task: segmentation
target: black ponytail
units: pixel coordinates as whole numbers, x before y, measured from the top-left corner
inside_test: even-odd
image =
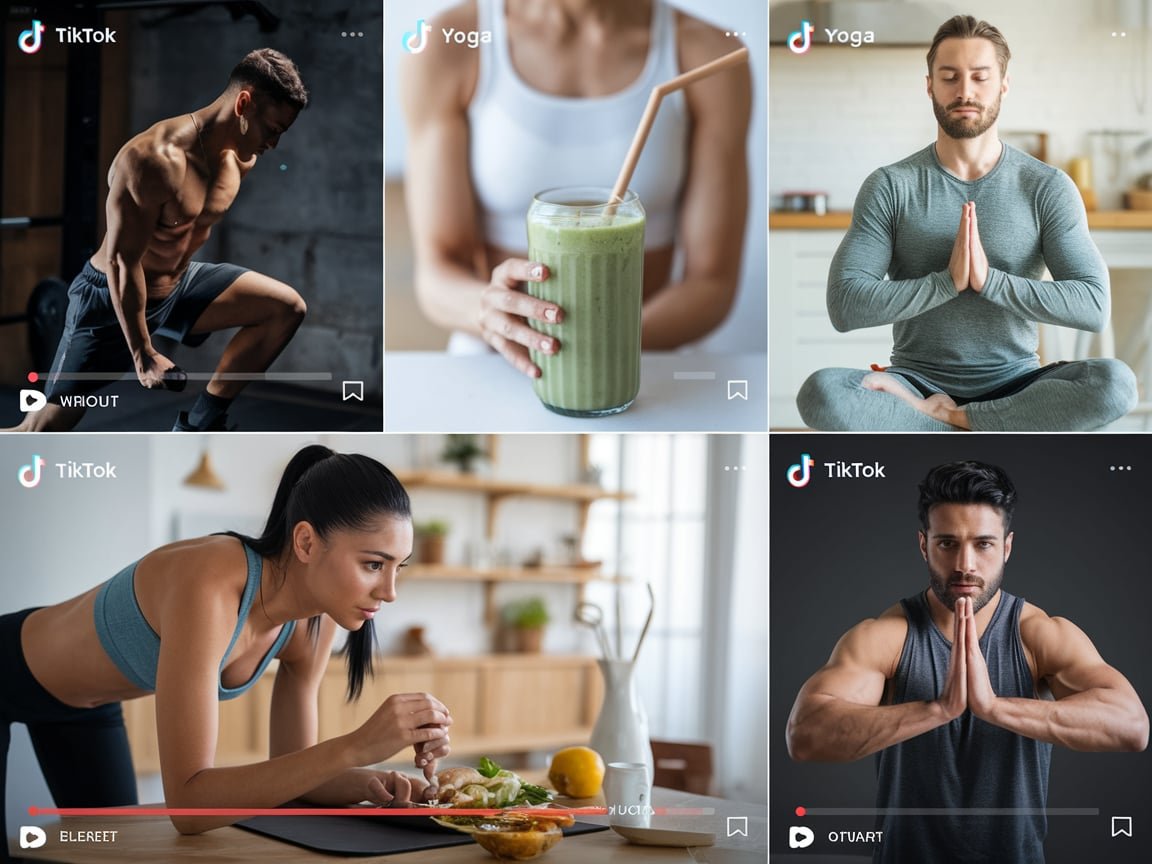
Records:
[[[411,508],[408,494],[394,474],[378,461],[359,454],[338,454],[323,445],[311,445],[299,451],[286,466],[275,494],[264,530],[258,539],[228,531],[263,557],[278,560],[289,551],[293,527],[301,521],[308,521],[322,539],[335,529],[363,529],[380,514],[410,519]],[[373,655],[376,642],[373,622],[369,619],[359,630],[351,631],[343,649],[347,666],[347,699],[354,702],[362,691],[365,675],[373,675]],[[307,633],[315,640],[319,625],[319,616],[313,616],[308,623]]]

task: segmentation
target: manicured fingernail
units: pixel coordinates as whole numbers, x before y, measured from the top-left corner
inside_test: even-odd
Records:
[[[530,278],[534,279],[538,279],[542,278],[543,273],[543,269],[542,265],[536,264],[531,268],[530,273]]]
[[[548,352],[552,351],[553,343],[551,339],[542,339],[540,342],[540,350]]]
[[[550,308],[545,310],[544,315],[545,320],[549,322],[555,322],[557,318],[557,309]]]

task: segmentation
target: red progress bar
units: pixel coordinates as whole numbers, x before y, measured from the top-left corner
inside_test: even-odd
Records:
[[[513,810],[434,808],[398,808],[376,807],[344,808],[135,808],[121,807],[53,808],[30,806],[28,810],[30,816],[55,816],[68,817],[91,816],[114,817],[155,816],[214,816],[237,817],[272,816],[472,816],[555,815],[562,813],[575,816],[609,815],[607,807],[518,809]],[[714,815],[714,808],[653,808],[653,815]]]

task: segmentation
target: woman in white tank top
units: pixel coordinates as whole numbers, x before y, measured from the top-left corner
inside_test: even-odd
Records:
[[[554,354],[561,344],[531,329],[525,319],[563,323],[563,309],[523,292],[523,282],[547,279],[547,269],[526,259],[525,214],[534,194],[546,188],[583,185],[612,186],[653,86],[739,47],[733,38],[656,0],[471,0],[431,21],[428,50],[404,58],[401,86],[409,138],[406,196],[415,247],[417,292],[423,310],[434,322],[454,332],[452,348],[489,345],[527,375],[538,378],[540,370],[529,358],[528,347]],[[644,349],[670,349],[702,338],[722,322],[731,307],[738,282],[748,191],[745,145],[751,102],[750,74],[744,66],[706,79],[665,98],[631,183],[647,211],[642,339]],[[447,29],[481,34],[475,47],[442,39]]]

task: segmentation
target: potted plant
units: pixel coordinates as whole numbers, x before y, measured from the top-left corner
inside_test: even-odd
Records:
[[[429,565],[444,564],[444,551],[445,539],[449,529],[448,523],[441,520],[431,520],[427,522],[419,523],[414,526],[415,533],[419,541],[419,545],[417,558],[419,563]]]
[[[514,632],[516,650],[523,653],[540,653],[544,629],[551,619],[543,599],[535,597],[508,604],[504,609],[504,622]]]
[[[441,459],[446,462],[455,464],[462,473],[470,474],[474,469],[474,464],[476,460],[487,458],[487,453],[478,445],[475,435],[467,434],[448,434],[446,438],[444,449],[441,454]]]

